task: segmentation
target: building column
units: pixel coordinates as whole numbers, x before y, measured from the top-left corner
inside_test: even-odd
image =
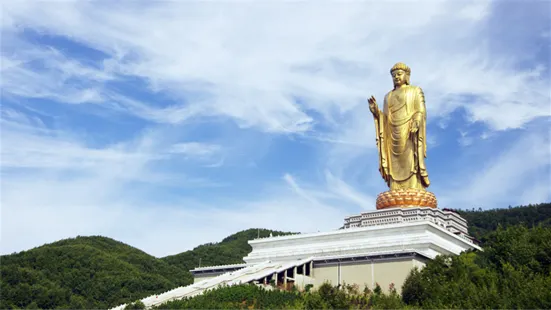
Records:
[[[371,263],[371,278],[372,280],[371,287],[372,292],[375,288],[374,270],[374,262],[372,258]]]
[[[276,271],[274,274],[275,284],[276,288],[278,284],[278,275]]]

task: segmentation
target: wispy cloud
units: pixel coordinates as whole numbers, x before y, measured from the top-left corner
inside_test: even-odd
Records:
[[[512,60],[488,52],[484,47],[491,38],[479,35],[493,4],[473,2],[460,3],[448,2],[405,3],[399,7],[372,3],[326,4],[316,7],[303,3],[241,5],[237,4],[204,5],[167,2],[147,6],[94,4],[86,2],[54,3],[38,10],[29,2],[11,2],[5,9],[8,19],[39,29],[47,34],[71,37],[108,55],[103,61],[104,71],[95,73],[93,69],[83,70],[81,64],[68,61],[40,74],[43,78],[59,82],[58,73],[78,74],[82,77],[93,76],[95,80],[113,75],[136,76],[147,80],[152,90],[168,92],[177,97],[187,97],[191,91],[201,93],[207,97],[168,112],[230,117],[242,126],[254,126],[269,131],[298,132],[311,129],[313,120],[307,111],[312,109],[331,121],[335,112],[346,112],[363,102],[370,92],[380,97],[389,87],[388,68],[398,59],[406,61],[413,69],[412,80],[426,88],[430,116],[445,115],[460,106],[468,109],[473,121],[482,121],[496,129],[516,128],[538,116],[549,116],[546,101],[545,81],[540,78],[545,67],[539,66],[519,71]],[[57,52],[54,56],[37,54],[38,59],[55,59],[55,64],[64,60]],[[101,98],[90,91],[84,90],[80,100]],[[404,16],[399,23],[388,24],[387,16]],[[3,28],[9,33],[17,31],[9,21]],[[45,83],[31,83],[48,89],[52,86]],[[468,95],[477,99],[464,101],[462,95]],[[37,96],[49,94],[33,89]],[[16,77],[5,76],[8,82]],[[303,98],[299,105],[295,98]]]
[[[104,102],[101,93],[101,85],[114,78],[108,72],[89,64],[82,63],[77,60],[69,58],[56,48],[39,46],[13,37],[13,33],[8,32],[7,36],[3,38],[3,52],[1,58],[2,90],[4,95],[12,95],[29,98],[46,98],[69,104],[88,103],[97,103]]]
[[[341,197],[364,209],[373,210],[375,206],[375,196],[368,196],[356,190],[348,184],[341,179],[337,178],[331,172],[327,171],[325,173],[327,182],[327,186],[329,190],[336,194],[336,196]]]
[[[498,203],[502,205],[537,203],[551,199],[551,150],[549,146],[551,142],[549,132],[541,132],[525,133],[513,141],[504,149],[495,148],[476,157],[465,163],[462,171],[450,176],[452,180],[447,187],[442,190],[441,201],[444,205],[467,208],[491,205]]]
[[[341,220],[351,211],[323,204],[313,203],[309,192],[297,192],[280,187],[271,191],[262,199],[248,202],[227,199],[224,206],[216,206],[187,199],[179,199],[170,203],[143,200],[145,196],[137,190],[123,190],[112,182],[103,185],[96,179],[86,179],[74,180],[70,183],[50,178],[43,180],[22,179],[15,181],[3,182],[2,206],[18,205],[18,208],[4,208],[2,216],[2,238],[1,249],[2,253],[9,253],[76,235],[105,235],[130,244],[159,257],[180,252],[202,243],[218,241],[233,232],[254,227],[260,227],[288,231],[312,232],[322,230],[335,229],[342,225]],[[31,190],[33,195],[20,195],[19,192]],[[209,228],[204,230],[207,222]]]
[[[193,156],[210,156],[220,151],[221,147],[217,145],[209,144],[194,142],[186,142],[184,143],[178,143],[171,146],[170,151],[172,153],[188,155]]]

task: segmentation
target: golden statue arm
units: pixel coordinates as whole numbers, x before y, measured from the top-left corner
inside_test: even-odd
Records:
[[[379,155],[379,170],[382,177],[388,185],[390,180],[388,171],[388,167],[386,155],[386,147],[384,138],[385,124],[385,119],[384,115],[378,106],[374,97],[368,98],[369,106],[370,110],[373,115],[374,120],[375,128],[376,143]]]

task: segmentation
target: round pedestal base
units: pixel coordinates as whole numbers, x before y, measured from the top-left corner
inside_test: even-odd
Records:
[[[403,208],[412,207],[426,207],[437,208],[437,200],[434,194],[430,192],[424,190],[414,189],[401,189],[397,190],[387,191],[379,194],[376,201],[376,209],[381,210],[379,209],[395,208],[399,207]]]

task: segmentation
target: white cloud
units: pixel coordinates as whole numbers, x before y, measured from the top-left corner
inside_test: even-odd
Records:
[[[495,149],[480,156],[472,157],[470,161],[465,164],[462,170],[450,175],[449,183],[442,187],[441,195],[437,194],[442,205],[457,208],[468,208],[481,206],[485,208],[509,205],[518,205],[526,203],[544,202],[551,198],[551,160],[550,137],[549,132],[526,132],[503,149]]]
[[[80,64],[70,63],[56,67],[63,72],[79,72],[83,76],[98,80],[116,74],[141,77],[147,80],[152,90],[167,92],[177,97],[196,91],[208,94],[208,98],[165,110],[148,106],[157,113],[230,117],[243,127],[253,126],[267,131],[298,132],[312,129],[313,121],[308,111],[317,111],[329,125],[335,116],[352,109],[373,93],[380,99],[391,85],[387,70],[398,60],[406,61],[413,69],[412,81],[424,88],[431,118],[446,114],[460,106],[465,106],[474,121],[481,121],[498,130],[519,127],[537,116],[548,116],[546,83],[542,78],[540,69],[529,68],[519,72],[513,60],[489,53],[483,46],[487,40],[481,30],[491,8],[491,2],[410,2],[397,6],[389,4],[359,3],[311,5],[307,3],[215,4],[160,2],[142,8],[136,4],[123,6],[74,2],[53,3],[39,7],[26,0],[6,4],[4,29],[10,33],[18,31],[17,24],[32,27],[49,34],[65,36],[108,54],[103,73],[93,73],[92,78]],[[78,101],[101,100],[101,96],[87,89],[84,94],[73,96]],[[465,94],[481,98],[473,103],[465,103],[456,96]],[[50,94],[33,89],[38,96]],[[390,23],[389,16],[402,16]],[[47,89],[52,85],[33,83]],[[294,98],[304,98],[299,105]]]
[[[326,174],[327,185],[328,189],[333,192],[339,197],[348,200],[364,209],[375,210],[375,196],[367,196],[357,191],[352,187],[342,180],[334,176],[330,171],[326,171],[325,176]]]
[[[180,186],[220,186],[218,182],[201,177],[190,176],[184,171],[163,168],[163,164],[179,158],[184,150],[188,159],[207,160],[206,164],[217,164],[218,157],[207,158],[206,155],[213,155],[221,150],[219,146],[212,144],[189,143],[186,151],[183,147],[185,144],[173,143],[175,138],[167,135],[171,128],[157,128],[140,131],[131,139],[98,147],[87,145],[84,134],[77,134],[64,129],[52,130],[47,128],[38,116],[31,117],[6,107],[2,112],[1,126],[2,132],[2,147],[0,151],[0,162],[2,169],[2,185],[21,178],[25,180],[42,180],[46,183],[50,183],[52,178],[59,181],[60,189],[65,187],[60,180],[72,184],[75,180],[97,183],[97,186],[120,188],[126,186],[128,182],[144,182],[162,186],[176,183]],[[3,194],[9,193],[9,187],[3,187]],[[3,207],[12,209],[13,205],[7,204]],[[40,183],[31,182],[39,188]],[[19,194],[24,192],[16,190]]]
[[[284,174],[283,178],[296,194],[305,199],[309,202],[315,206],[323,206],[323,204],[319,201],[313,195],[309,194],[305,191],[299,186],[298,185],[293,177],[289,174]]]
[[[217,145],[203,143],[195,142],[186,142],[184,143],[178,143],[171,146],[170,151],[171,153],[182,154],[193,156],[209,156],[220,151],[221,147]]]
[[[471,137],[469,133],[461,130],[459,130],[460,137],[458,140],[459,144],[462,146],[468,146],[472,144],[473,142],[473,137]]]
[[[215,206],[191,200],[176,201],[170,204],[147,202],[138,191],[123,191],[108,180],[86,179],[67,181],[46,178],[42,180],[31,180],[27,179],[3,181],[2,206],[13,206],[17,204],[17,208],[4,208],[2,212],[2,232],[1,253],[9,253],[26,249],[56,240],[81,235],[101,235],[108,236],[132,245],[159,257],[190,249],[199,244],[218,241],[232,233],[253,227],[259,227],[287,231],[313,232],[320,230],[336,229],[342,225],[342,220],[347,213],[346,209],[332,207],[323,203],[313,204],[308,191],[301,191],[302,194],[295,194],[293,189],[282,187],[273,190],[264,199],[248,202],[227,200],[224,206]],[[31,190],[33,195],[22,195],[18,193]]]
[[[168,171],[151,168],[156,162],[166,160],[166,155],[177,156],[183,155],[198,159],[220,154],[224,147],[215,144],[192,142],[171,143],[173,139],[164,139],[167,130],[151,130],[137,134],[135,139],[102,148],[92,148],[67,132],[47,130],[40,121],[13,110],[2,110],[2,176],[1,180],[2,196],[1,250],[3,254],[28,249],[49,242],[78,235],[105,235],[130,244],[158,256],[178,253],[202,243],[217,241],[234,232],[252,227],[262,227],[290,231],[310,231],[339,228],[346,209],[335,208],[324,201],[329,198],[322,193],[303,189],[289,175],[284,177],[295,187],[277,186],[260,199],[246,201],[239,199],[225,199],[223,205],[188,199],[164,200],[152,195],[154,190],[177,184],[178,190],[217,185],[209,180],[186,179],[186,170]],[[135,187],[136,182],[149,182],[148,187]],[[286,218],[291,212],[297,217],[280,221],[273,220]],[[340,199],[331,195],[330,199]]]
[[[37,124],[36,118],[26,118],[20,113],[8,109],[3,113],[2,126],[2,134],[1,165],[3,169],[10,168],[20,168],[53,169],[57,171],[72,170],[81,173],[94,173],[106,168],[111,172],[123,170],[133,170],[128,168],[161,158],[159,156],[141,148],[148,137],[144,135],[143,140],[132,146],[132,140],[127,144],[114,145],[102,148],[94,148],[88,147],[69,134],[58,131],[52,131],[40,126],[32,125],[33,120]],[[24,130],[20,127],[24,125]],[[126,176],[131,175],[127,172]]]
[[[223,166],[225,159],[225,151],[222,146],[215,144],[210,143],[192,142],[182,142],[174,144],[170,147],[168,152],[178,158],[182,158],[202,162],[203,167],[217,168]]]
[[[46,98],[69,104],[87,103],[97,103],[105,101],[101,93],[101,83],[114,79],[108,72],[69,58],[58,50],[52,47],[41,47],[8,35],[3,40],[3,50],[14,50],[10,53],[4,51],[1,56],[2,67],[1,71],[2,77],[2,90],[5,95],[14,95],[26,98]]]

